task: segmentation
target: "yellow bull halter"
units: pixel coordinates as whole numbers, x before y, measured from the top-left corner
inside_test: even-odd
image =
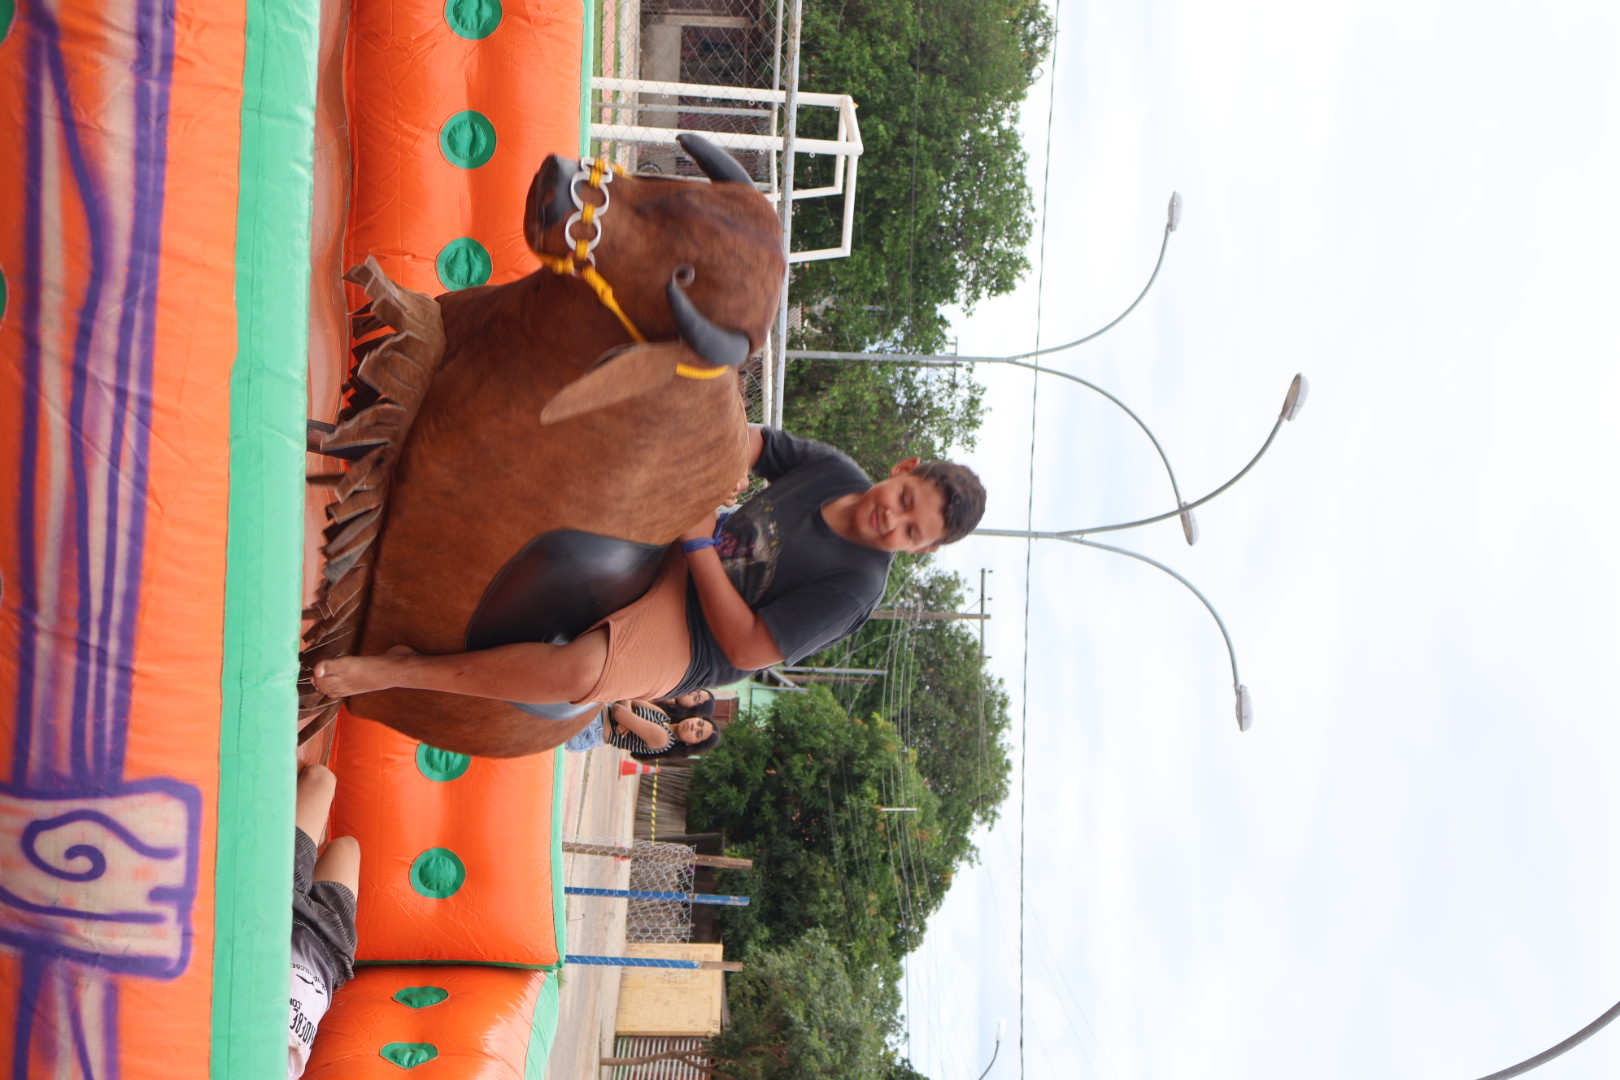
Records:
[[[611,286],[595,268],[595,249],[602,237],[602,218],[606,216],[611,202],[609,187],[615,175],[626,175],[621,166],[609,164],[605,158],[599,157],[588,167],[582,161],[570,182],[569,191],[575,210],[565,223],[564,236],[575,244],[569,254],[558,256],[536,251],[540,264],[561,276],[578,277],[591,287],[604,307],[615,315],[635,342],[644,344],[647,340],[617,301]],[[718,377],[727,369],[723,367],[698,367],[681,362],[676,365],[676,374],[691,379],[706,380]],[[581,191],[582,184],[595,189],[601,194],[603,201],[600,207],[584,201]],[[574,239],[571,231],[577,222],[586,226],[588,234]]]

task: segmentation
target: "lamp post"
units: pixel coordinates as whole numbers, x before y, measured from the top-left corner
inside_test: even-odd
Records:
[[[1308,394],[1308,382],[1302,374],[1295,374],[1278,417],[1262,446],[1244,467],[1230,479],[1209,493],[1191,502],[1178,501],[1178,509],[1128,522],[1061,531],[1055,535],[1071,538],[1097,533],[1124,530],[1180,516],[1184,518],[1191,510],[1212,500],[1234,485],[1253,468],[1270,447],[1283,423],[1291,421],[1299,415]],[[1009,535],[992,533],[985,530],[977,530],[988,535]]]
[[[1491,1073],[1481,1080],[1508,1080],[1530,1071],[1561,1055],[1589,1038],[1620,1015],[1620,1003],[1616,1003],[1588,1025],[1554,1046],[1511,1067]]]
[[[1252,726],[1252,697],[1241,679],[1230,635],[1218,612],[1206,597],[1184,577],[1167,566],[1137,552],[1085,539],[1087,534],[1121,530],[1180,516],[1185,530],[1192,509],[1213,499],[1232,486],[1252,469],[1269,448],[1284,422],[1292,421],[1299,415],[1308,394],[1308,381],[1298,373],[1291,382],[1278,416],[1262,447],[1236,475],[1210,493],[1190,503],[1181,500],[1177,492],[1178,509],[1154,516],[1118,524],[1057,531],[1012,530],[985,528],[975,529],[974,535],[1009,537],[1029,540],[1050,539],[1102,549],[1134,559],[1154,567],[1178,581],[1200,601],[1215,621],[1223,637],[1232,671],[1236,721],[1240,732],[1246,732]],[[1188,536],[1190,543],[1195,537],[1195,533]]]
[[[1128,415],[1151,441],[1165,468],[1177,503],[1183,504],[1176,478],[1162,445],[1144,421],[1119,398],[1096,384],[1067,372],[1047,367],[1015,357],[966,359],[870,353],[844,353],[796,350],[789,353],[792,358],[838,361],[883,362],[904,362],[926,367],[953,367],[968,363],[1004,364],[1067,380],[1091,390],[1107,399]],[[1198,532],[1196,521],[1189,508],[1181,513],[1184,534],[1189,545],[1196,543]]]
[[[1165,257],[1170,234],[1178,228],[1182,210],[1182,201],[1179,193],[1173,192],[1169,202],[1167,217],[1160,253],[1148,281],[1139,294],[1123,312],[1101,328],[1073,341],[1004,357],[977,357],[943,356],[932,354],[865,353],[853,352],[827,352],[803,350],[786,350],[785,357],[792,359],[840,359],[844,360],[873,359],[912,361],[947,360],[974,363],[1002,360],[1026,360],[1067,350],[1086,343],[1102,335],[1122,321],[1136,308],[1155,282]]]
[[[1120,400],[1100,387],[1076,376],[1031,362],[1035,358],[1077,347],[1102,335],[1122,321],[1137,307],[1156,281],[1166,254],[1170,234],[1177,230],[1182,215],[1182,199],[1178,192],[1171,192],[1160,251],[1147,283],[1128,307],[1106,325],[1078,339],[1062,344],[1004,357],[970,357],[929,354],[910,354],[808,350],[784,350],[786,359],[811,360],[913,363],[920,366],[949,367],[975,363],[1006,364],[1070,380],[1099,393],[1126,412],[1151,440],[1165,467],[1177,502],[1182,502],[1174,473],[1161,445],[1146,424]],[[1189,545],[1195,544],[1199,535],[1196,522],[1189,508],[1180,513],[1184,536]]]
[[[1232,673],[1235,699],[1235,716],[1240,733],[1248,731],[1252,724],[1252,697],[1240,678],[1234,649],[1229,632],[1215,607],[1188,579],[1164,564],[1134,551],[1086,539],[1072,532],[1029,531],[1021,530],[978,529],[972,535],[1008,537],[1030,540],[1051,539],[1104,550],[1131,558],[1154,567],[1177,581],[1200,601],[1214,620],[1223,637]]]
[[[999,1019],[992,1054],[990,1061],[977,1080],[984,1080],[993,1066],[999,1051],[999,1046],[1005,1029],[1006,1019]]]

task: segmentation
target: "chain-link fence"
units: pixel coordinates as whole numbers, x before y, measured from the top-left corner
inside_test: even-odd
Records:
[[[591,121],[604,124],[771,136],[781,131],[781,106],[752,99],[678,92],[676,85],[765,90],[780,88],[783,67],[782,0],[602,0],[597,66],[598,88],[592,94]],[[593,138],[592,153],[605,154],[630,171],[699,176],[698,169],[669,143],[654,143]],[[776,155],[764,150],[736,150],[732,154],[767,191],[777,189]],[[668,85],[653,89],[620,87],[615,80],[635,80]]]
[[[720,132],[772,136],[782,129],[781,107],[774,103],[622,88],[612,82],[618,79],[759,90],[780,88],[783,65],[783,0],[604,0],[600,11],[598,56],[594,73],[603,87],[592,92],[590,119],[597,124]],[[590,149],[593,155],[605,155],[629,171],[688,176],[700,176],[696,166],[669,141],[643,142],[594,136]],[[733,150],[733,155],[766,191],[778,190],[778,154],[759,150]],[[747,413],[752,423],[764,420],[761,365],[756,361],[746,366],[741,383]]]
[[[629,891],[693,893],[695,879],[694,848],[689,845],[637,839],[630,843],[602,837],[575,837],[564,840],[564,850],[568,853],[630,859]],[[692,936],[692,904],[686,901],[632,899],[627,902],[626,943],[688,943]]]
[[[799,0],[768,0],[598,0],[599,44],[592,71],[590,152],[633,172],[698,177],[699,169],[673,142],[677,131],[705,132],[737,160],[772,201],[783,207],[784,242],[791,233],[792,206],[803,198],[842,197],[842,231],[833,246],[810,249],[786,244],[789,263],[848,256],[852,243],[857,162],[862,149],[853,99],[839,93],[802,93],[797,85]],[[750,419],[781,424],[786,339],[792,310],[785,290],[764,365],[752,364],[742,387]],[[804,130],[817,136],[807,139],[794,119],[806,108],[831,111]]]
[[[694,890],[694,867],[689,860],[693,851],[690,846],[646,841],[635,841],[636,855],[632,860],[629,889],[635,890],[676,892],[689,895]],[[692,933],[692,907],[689,902],[633,899],[628,902],[626,932],[628,943],[673,943],[690,941]]]

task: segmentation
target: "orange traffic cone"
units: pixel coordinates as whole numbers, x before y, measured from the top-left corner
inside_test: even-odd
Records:
[[[620,769],[621,777],[660,773],[659,765],[642,763],[630,758],[627,758],[621,761]]]

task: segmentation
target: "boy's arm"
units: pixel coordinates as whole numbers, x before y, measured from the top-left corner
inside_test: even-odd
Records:
[[[727,576],[718,554],[712,546],[687,554],[688,571],[698,595],[703,614],[710,631],[732,665],[743,671],[759,670],[781,662],[783,654],[765,624],[748,605]],[[711,537],[714,529],[714,516],[710,515],[680,537],[683,541]]]
[[[750,474],[757,464],[762,453],[764,444],[761,425],[749,424],[747,428],[748,448],[748,470]]]

